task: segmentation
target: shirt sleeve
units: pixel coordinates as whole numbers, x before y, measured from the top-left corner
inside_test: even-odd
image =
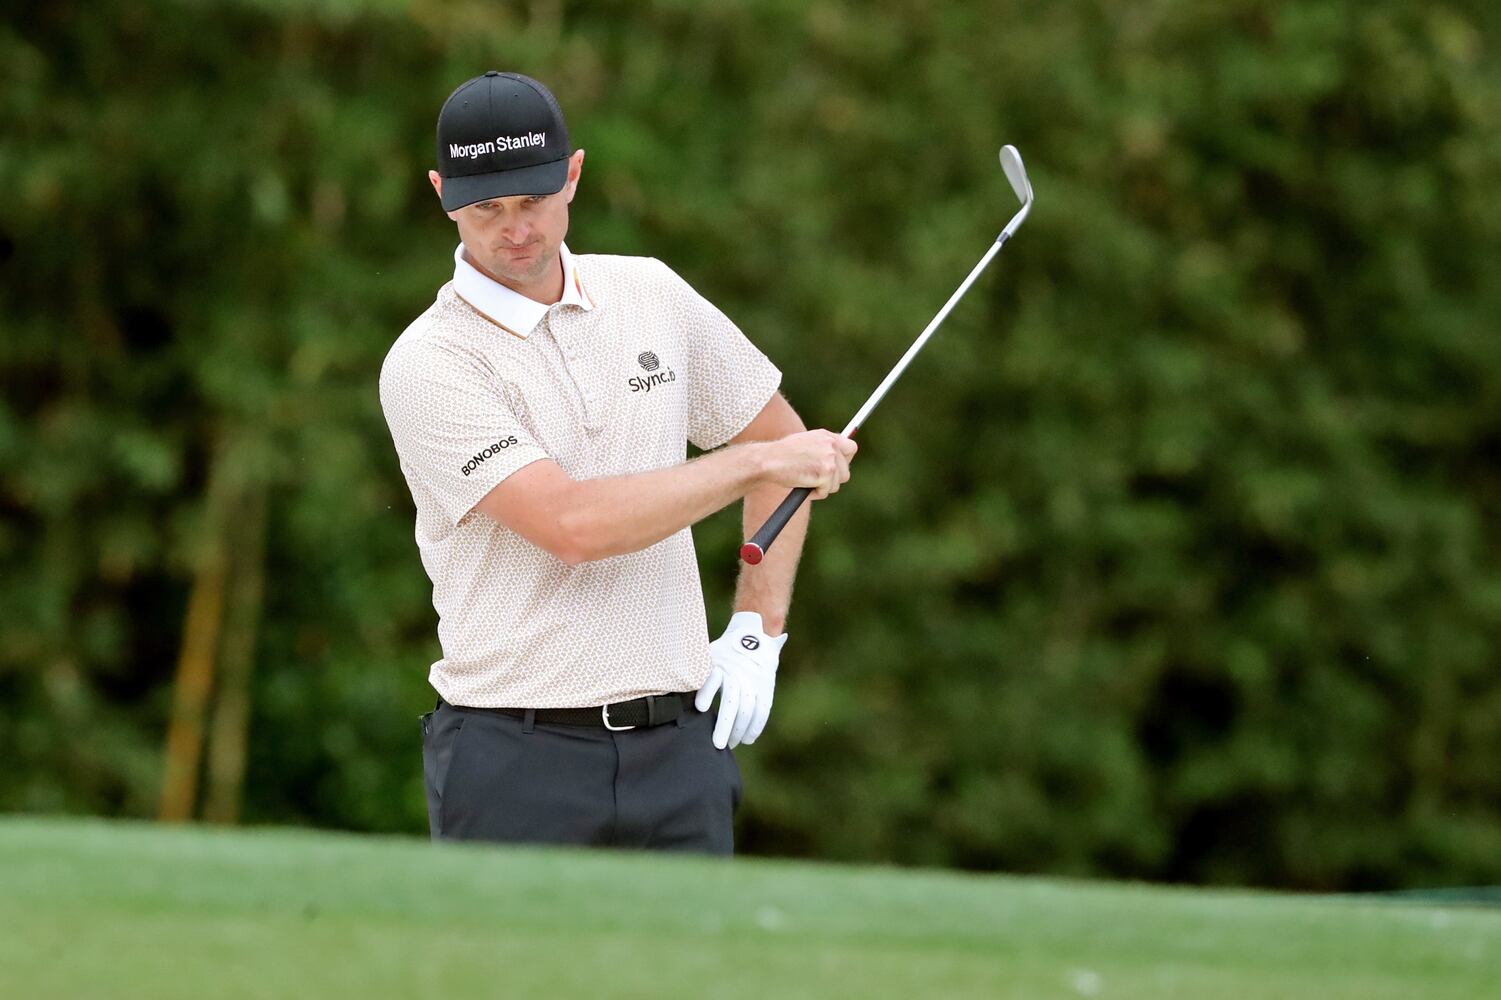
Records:
[[[402,467],[426,484],[451,523],[457,525],[491,489],[522,467],[549,456],[516,417],[498,387],[471,361],[441,348],[420,345],[394,351],[383,366],[380,379],[380,400]]]
[[[745,336],[733,322],[664,264],[674,291],[674,301],[685,330],[689,372],[688,441],[706,452],[722,445],[740,433],[764,408],[781,384],[782,371]]]

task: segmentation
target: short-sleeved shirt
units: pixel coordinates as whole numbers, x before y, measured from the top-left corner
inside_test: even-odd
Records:
[[[701,686],[710,668],[706,617],[691,532],[686,528],[644,550],[571,566],[474,508],[491,489],[525,465],[551,458],[575,481],[637,474],[684,463],[689,442],[706,451],[728,442],[755,418],[780,386],[781,372],[731,321],[661,262],[648,258],[572,254],[563,246],[564,297],[551,307],[526,298],[472,268],[459,246],[453,279],[390,348],[380,375],[380,399],[416,509],[416,542],[432,584],[442,656],[428,674],[439,695],[452,704],[487,707],[584,707]]]

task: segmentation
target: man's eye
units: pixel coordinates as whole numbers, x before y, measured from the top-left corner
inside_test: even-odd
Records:
[[[527,200],[527,204],[532,205],[539,204],[546,200],[546,196],[530,196]]]

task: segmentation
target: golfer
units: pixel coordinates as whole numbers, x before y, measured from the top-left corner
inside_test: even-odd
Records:
[[[730,748],[754,742],[767,723],[792,586],[809,514],[804,506],[760,566],[742,566],[729,628],[711,644],[690,525],[743,497],[747,532],[762,523],[792,487],[811,487],[819,500],[846,483],[855,443],[827,430],[809,431],[779,392],[781,372],[727,317],[654,258],[575,254],[563,243],[586,152],[572,147],[560,108],[545,86],[520,74],[489,72],[458,87],[438,114],[438,166],[428,177],[459,236],[452,279],[391,347],[380,375],[380,400],[416,510],[416,542],[432,584],[442,656],[430,669],[437,707],[422,718],[424,772],[433,838],[617,846],[729,854],[741,779]],[[707,453],[687,462],[688,442]]]

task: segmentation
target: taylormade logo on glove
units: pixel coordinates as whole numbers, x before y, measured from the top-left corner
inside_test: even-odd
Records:
[[[744,611],[733,614],[724,635],[710,644],[712,668],[709,677],[694,699],[698,711],[708,711],[717,692],[721,701],[713,735],[714,745],[720,749],[754,743],[764,729],[770,712],[780,651],[787,638],[786,633],[775,637],[766,635],[760,613]]]

